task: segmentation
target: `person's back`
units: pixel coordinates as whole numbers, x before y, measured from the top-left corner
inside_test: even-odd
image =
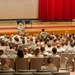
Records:
[[[56,72],[57,70],[56,66],[51,62],[53,62],[53,58],[51,57],[50,56],[47,60],[47,65],[43,66],[41,66],[41,70],[44,70],[52,72]]]
[[[59,57],[60,59],[60,57],[57,53],[57,48],[53,47],[52,50],[52,54],[48,55],[51,57]]]
[[[8,58],[7,55],[5,55],[3,50],[0,50],[0,58]]]
[[[40,49],[38,48],[36,48],[34,52],[34,55],[32,55],[32,58],[43,58],[45,57],[41,54],[40,53]]]
[[[43,40],[47,38],[48,35],[47,31],[46,33],[44,29],[42,29],[42,32],[40,34],[40,39],[44,39]]]
[[[5,58],[7,59],[3,59],[1,65],[0,70],[3,71],[15,71],[10,67],[10,63],[11,63],[9,59]]]
[[[33,57],[31,56],[33,55],[28,53],[28,48],[24,48],[23,50],[24,58],[26,58]]]

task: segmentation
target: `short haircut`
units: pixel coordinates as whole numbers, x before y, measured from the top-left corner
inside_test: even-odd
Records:
[[[53,60],[52,56],[51,58],[50,56],[47,60],[47,63],[51,63]]]
[[[53,47],[52,50],[52,51],[54,55],[57,51],[57,48]]]
[[[1,55],[5,52],[3,50],[0,50],[0,55]]]
[[[45,31],[43,28],[42,31]]]

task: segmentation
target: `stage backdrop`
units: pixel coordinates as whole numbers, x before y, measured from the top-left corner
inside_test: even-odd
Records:
[[[38,0],[0,0],[0,19],[24,19],[28,18],[33,19],[37,19],[38,17]]]
[[[75,19],[75,0],[39,0],[39,14],[38,12],[39,16],[39,20],[70,20]]]

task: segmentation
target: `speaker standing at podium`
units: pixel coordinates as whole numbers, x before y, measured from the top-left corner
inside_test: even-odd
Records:
[[[24,23],[19,23],[17,27],[17,31],[19,35],[24,35],[24,32],[25,28],[23,24]]]

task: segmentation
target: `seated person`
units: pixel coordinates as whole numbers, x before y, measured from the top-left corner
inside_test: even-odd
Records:
[[[1,65],[0,70],[3,71],[15,71],[10,67],[10,63],[11,63],[9,59],[7,58],[5,59],[3,59]]]
[[[37,47],[34,51],[34,55],[32,55],[32,58],[43,58],[45,57],[41,54],[40,53],[40,49],[38,48]]]
[[[56,66],[52,63],[53,59],[54,58],[50,57],[47,59],[47,65],[41,66],[41,70],[49,71],[52,72],[56,72],[57,70]]]
[[[52,49],[52,54],[49,54],[50,57],[59,57],[60,59],[60,57],[57,53],[57,49],[58,48],[54,47]]]
[[[26,58],[33,57],[31,56],[33,55],[28,53],[28,48],[24,48],[23,50],[24,58]]]
[[[0,53],[0,58],[8,58],[7,55],[5,55],[3,50],[1,48]]]
[[[17,55],[16,59],[17,58],[24,58],[23,50],[18,50]]]

